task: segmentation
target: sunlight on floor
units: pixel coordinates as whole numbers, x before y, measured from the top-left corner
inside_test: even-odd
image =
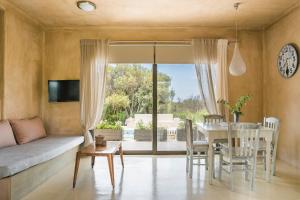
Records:
[[[124,151],[148,151],[146,150],[151,151],[152,149],[152,141],[122,141],[122,144]],[[165,142],[159,142],[157,143],[159,152],[160,151],[186,151],[186,142],[184,141],[167,141]]]
[[[111,188],[107,163],[105,158],[96,158],[96,163],[93,170],[90,166],[90,159],[83,158],[80,166],[76,188],[72,190],[72,183],[74,163],[70,163],[65,168],[23,199],[30,200],[50,200],[54,199],[58,200],[103,199],[147,200],[172,199],[180,200],[189,199],[267,199],[277,200],[300,199],[300,181],[299,176],[292,178],[292,174],[288,175],[282,173],[281,167],[287,167],[283,164],[279,162],[278,176],[272,178],[271,183],[265,182],[262,168],[259,168],[259,172],[256,180],[256,188],[255,192],[251,192],[249,188],[249,182],[245,182],[242,174],[235,174],[234,192],[230,190],[228,184],[228,178],[225,174],[221,183],[217,179],[213,181],[213,185],[209,185],[207,172],[203,166],[199,167],[195,166],[194,174],[192,179],[188,178],[185,172],[185,156],[125,156],[125,167],[123,171],[118,156],[115,156],[115,170],[116,186],[115,190]],[[288,171],[291,173],[297,173],[296,169]]]

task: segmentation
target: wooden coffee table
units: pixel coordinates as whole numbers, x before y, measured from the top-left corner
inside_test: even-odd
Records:
[[[120,141],[108,141],[106,146],[96,146],[96,147],[92,144],[83,148],[77,152],[76,156],[76,160],[74,174],[73,184],[73,188],[75,188],[78,171],[80,162],[80,158],[86,156],[91,156],[91,164],[92,168],[94,167],[95,159],[96,156],[103,156],[107,157],[109,168],[111,183],[113,187],[115,186],[114,175],[114,171],[113,156],[118,152],[119,152],[121,160],[122,165],[123,169],[124,167],[122,144]]]

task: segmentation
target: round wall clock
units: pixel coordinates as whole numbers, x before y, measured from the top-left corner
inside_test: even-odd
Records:
[[[292,44],[288,44],[284,46],[283,47],[280,52],[278,58],[278,67],[277,65],[280,74],[285,78],[289,78],[293,76],[296,72],[298,67],[298,60],[299,62],[297,48]]]

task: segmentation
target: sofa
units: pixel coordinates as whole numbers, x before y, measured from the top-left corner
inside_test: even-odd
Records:
[[[21,199],[38,186],[56,173],[66,165],[75,159],[76,153],[84,140],[82,136],[77,136],[47,135],[43,127],[41,120],[37,118],[35,118],[17,121],[4,121],[0,122],[0,200]],[[33,132],[40,132],[34,136]],[[29,139],[25,137],[29,135]]]

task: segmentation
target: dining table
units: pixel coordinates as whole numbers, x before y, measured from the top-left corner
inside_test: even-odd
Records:
[[[212,184],[213,176],[213,170],[211,166],[214,166],[213,163],[214,162],[213,157],[214,159],[213,152],[213,145],[215,142],[215,140],[222,139],[227,139],[228,137],[227,132],[228,134],[228,125],[225,121],[220,123],[209,124],[205,123],[197,123],[197,133],[199,136],[199,133],[203,134],[207,140],[209,145],[208,156],[208,162],[209,184]],[[260,131],[260,138],[264,139],[266,143],[266,175],[265,177],[267,181],[270,181],[271,167],[271,145],[274,132],[274,130],[270,128],[264,127],[262,127]]]

